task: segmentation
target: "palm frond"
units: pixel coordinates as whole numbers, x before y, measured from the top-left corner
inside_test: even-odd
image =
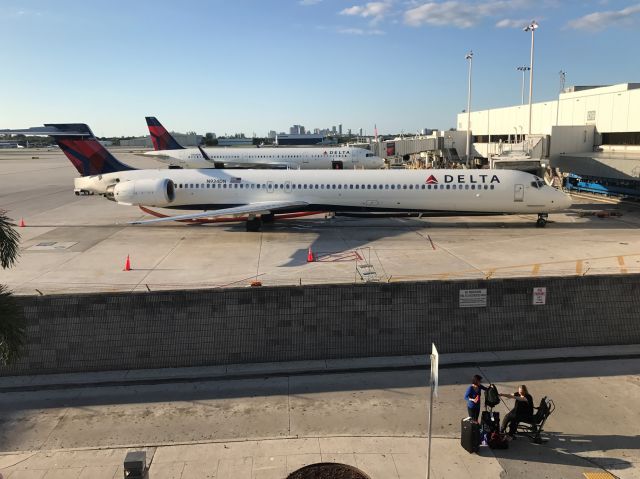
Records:
[[[24,315],[22,309],[5,285],[0,285],[0,365],[6,365],[11,363],[18,358],[25,342],[26,329]]]
[[[19,246],[20,234],[13,228],[16,226],[6,214],[6,211],[0,209],[0,267],[5,269],[13,265],[16,261],[19,255]]]

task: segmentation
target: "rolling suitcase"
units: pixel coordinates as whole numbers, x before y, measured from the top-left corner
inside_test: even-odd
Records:
[[[480,440],[480,427],[474,420],[470,418],[466,418],[461,420],[461,443],[462,447],[470,453],[476,452],[479,450]]]

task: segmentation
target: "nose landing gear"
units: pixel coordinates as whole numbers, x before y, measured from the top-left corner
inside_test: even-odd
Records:
[[[536,227],[537,227],[541,228],[546,226],[547,222],[548,214],[546,213],[539,213],[538,216],[538,218],[536,222]]]

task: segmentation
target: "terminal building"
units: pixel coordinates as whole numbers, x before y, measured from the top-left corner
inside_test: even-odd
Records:
[[[591,179],[602,183],[620,181],[640,189],[640,83],[626,83],[606,86],[572,86],[562,91],[556,100],[533,103],[531,109],[531,126],[529,135],[529,104],[470,112],[470,126],[472,142],[471,156],[491,162],[495,158],[514,157],[518,155],[540,160],[548,165],[552,171]],[[466,112],[457,115],[457,130],[466,132],[468,117]]]

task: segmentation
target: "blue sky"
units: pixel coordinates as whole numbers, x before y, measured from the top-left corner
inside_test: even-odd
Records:
[[[169,130],[264,135],[271,129],[286,132],[291,124],[303,124],[308,128],[338,126],[372,132],[376,123],[380,133],[414,132],[421,128],[449,128],[455,126],[455,114],[466,107],[467,77],[466,51],[474,49],[473,110],[520,103],[521,75],[514,68],[529,63],[530,35],[521,30],[530,20],[537,19],[534,101],[557,97],[560,69],[567,71],[567,85],[639,82],[640,0],[460,0],[454,1],[386,0],[370,2],[329,0],[141,1],[3,0],[0,12],[0,42],[4,51],[0,75],[0,128],[32,127],[47,122],[87,122],[98,136],[146,134],[145,115],[156,115]]]

